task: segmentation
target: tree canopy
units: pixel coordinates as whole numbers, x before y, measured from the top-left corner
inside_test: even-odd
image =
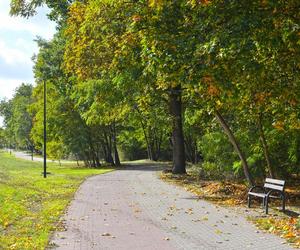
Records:
[[[299,173],[300,153],[300,81],[300,44],[299,40],[300,28],[299,4],[297,0],[283,1],[239,0],[191,1],[178,0],[174,1],[117,1],[113,0],[63,1],[33,0],[29,1],[12,0],[10,13],[27,17],[34,14],[37,7],[46,4],[51,10],[50,17],[59,23],[57,33],[51,41],[37,40],[40,50],[35,60],[34,72],[37,84],[31,94],[21,94],[20,88],[12,100],[1,102],[1,113],[5,118],[6,132],[17,145],[25,145],[26,138],[32,142],[37,150],[42,144],[42,84],[46,81],[49,101],[48,122],[51,155],[56,158],[72,156],[84,160],[88,166],[100,166],[102,160],[118,165],[121,159],[134,159],[146,157],[152,160],[173,160],[173,173],[185,173],[187,160],[197,165],[210,178],[217,175],[226,178],[244,179],[252,185],[255,179],[267,176],[291,176]]]

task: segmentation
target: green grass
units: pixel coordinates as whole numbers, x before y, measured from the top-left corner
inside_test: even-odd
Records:
[[[111,171],[111,169],[96,169],[78,168],[74,163],[74,166],[69,164],[59,166],[53,163],[48,163],[48,171],[52,173],[45,180],[42,176],[42,163],[17,159],[4,152],[0,152],[0,249],[18,249],[23,250],[44,249],[47,245],[52,232],[59,227],[59,219],[64,212],[78,187],[86,177]]]

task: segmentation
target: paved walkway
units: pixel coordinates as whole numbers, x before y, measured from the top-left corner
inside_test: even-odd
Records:
[[[92,249],[127,250],[174,250],[185,249],[189,250],[196,249],[223,249],[238,250],[242,249],[269,250],[276,249],[280,250],[291,249],[288,245],[282,244],[283,240],[276,236],[259,231],[241,215],[229,209],[218,207],[205,201],[196,199],[193,195],[182,188],[165,183],[157,178],[157,167],[144,166],[142,167],[131,167],[125,170],[119,170],[109,173],[92,177],[82,184],[70,206],[65,217],[66,231],[54,233],[52,243],[60,250],[88,250]]]
[[[13,149],[12,153],[16,156],[14,157],[26,160],[32,160],[38,162],[43,162],[44,160],[43,156],[39,157],[34,156],[32,159],[31,153],[26,152],[22,151],[14,151]],[[59,163],[59,161],[58,160],[54,160],[47,158],[47,162],[55,163]],[[76,163],[75,161],[63,160],[61,160],[61,163]]]

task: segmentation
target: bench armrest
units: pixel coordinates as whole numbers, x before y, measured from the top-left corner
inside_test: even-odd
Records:
[[[266,195],[266,196],[268,199],[270,195],[275,192],[276,193],[281,193],[279,194],[283,197],[281,198],[285,198],[285,192],[284,191],[276,190],[269,190],[267,194]]]
[[[255,189],[259,189],[264,192],[265,191],[264,187],[260,186],[252,186],[249,190],[248,192],[251,192]]]

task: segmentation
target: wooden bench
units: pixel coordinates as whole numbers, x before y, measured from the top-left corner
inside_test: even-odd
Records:
[[[248,207],[250,208],[251,204],[251,200],[252,196],[262,198],[263,202],[263,206],[265,209],[266,214],[268,214],[268,206],[269,200],[270,198],[281,199],[282,201],[282,211],[285,211],[285,200],[286,198],[284,190],[285,188],[285,181],[276,179],[266,178],[263,188],[262,186],[255,186],[251,187],[248,193]],[[259,192],[255,192],[256,190],[261,191]]]

